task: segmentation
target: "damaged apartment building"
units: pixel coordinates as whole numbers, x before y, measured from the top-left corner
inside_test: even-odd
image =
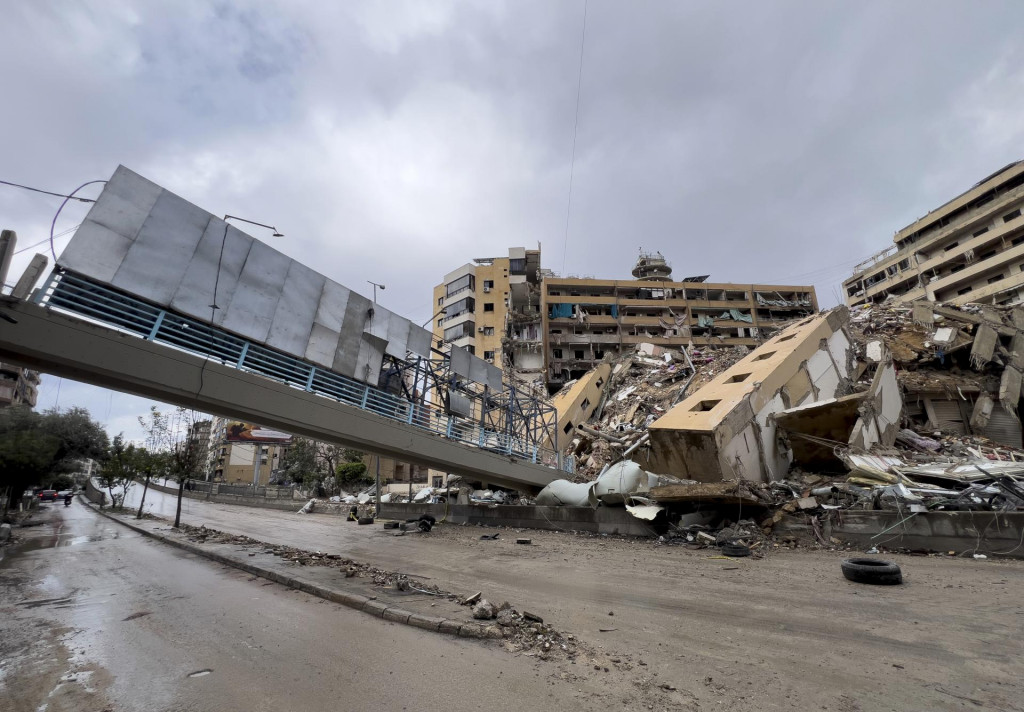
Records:
[[[670,346],[694,345],[710,347],[757,346],[783,325],[818,311],[814,287],[709,283],[705,274],[673,282],[671,265],[659,254],[641,254],[632,271],[634,280],[607,280],[561,277],[541,268],[541,251],[511,247],[508,257],[478,258],[449,273],[433,292],[435,342],[441,350],[458,345],[497,365],[520,382],[546,384],[552,392],[591,370],[606,357],[614,358],[641,343]]]
[[[679,282],[671,281],[672,269],[660,254],[641,254],[633,270],[634,280],[607,280],[548,277],[543,280],[542,326],[547,384],[554,390],[581,376],[607,357],[615,358],[642,343],[651,343],[657,346],[752,347],[761,343],[784,324],[817,312],[817,301],[813,286],[707,283],[707,275],[688,277]]]
[[[877,303],[890,298],[900,302],[923,300],[955,304],[980,303],[1001,305],[1022,303],[1024,297],[1024,161],[1018,161],[1003,168],[896,233],[890,246],[854,268],[854,274],[843,282],[843,295],[848,306]]]
[[[541,281],[551,273],[540,268],[540,250],[509,248],[507,257],[477,258],[445,275],[443,282],[433,288],[433,307],[436,312],[432,329],[436,346],[444,351],[451,346],[458,346],[499,367],[507,374],[514,374],[522,384],[539,384],[543,382],[544,365],[541,324]]]

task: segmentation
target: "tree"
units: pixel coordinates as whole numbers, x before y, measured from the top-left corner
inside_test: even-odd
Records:
[[[136,448],[134,444],[125,442],[123,434],[118,434],[114,439],[107,457],[101,468],[99,480],[108,491],[113,509],[122,509],[126,497],[134,481],[136,474],[135,468],[137,460]]]
[[[167,472],[169,464],[167,454],[160,449],[170,444],[168,436],[169,424],[167,416],[160,412],[155,405],[150,408],[149,420],[139,415],[138,420],[140,425],[147,433],[146,444],[148,449],[141,458],[139,470],[144,476],[144,486],[136,518],[141,520],[145,501],[151,479],[155,475]]]
[[[199,422],[200,414],[193,410],[178,407],[171,419],[171,426],[169,430],[174,441],[169,453],[168,472],[179,484],[174,527],[179,528],[183,494],[187,483],[201,473],[205,467],[207,453],[201,451],[200,443],[194,436],[195,425]]]
[[[299,483],[308,490],[323,491],[334,494],[342,487],[350,487],[363,481],[366,468],[361,461],[362,453],[356,450],[345,448],[329,443],[303,438],[295,438],[288,450],[284,467],[285,474],[291,481]]]
[[[78,407],[63,411],[52,409],[40,415],[26,406],[18,405],[0,409],[0,487],[8,489],[5,504],[21,496],[24,491],[34,486],[53,481],[58,475],[76,470],[78,459],[85,458],[103,460],[109,444],[108,436],[100,424],[92,420],[87,410]]]
[[[370,484],[373,480],[367,474],[367,468],[364,462],[353,462],[349,461],[338,465],[336,472],[338,481],[340,486],[349,489],[353,489],[361,485]]]

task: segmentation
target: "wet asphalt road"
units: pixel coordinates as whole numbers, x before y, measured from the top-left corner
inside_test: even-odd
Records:
[[[570,685],[550,686],[544,670],[528,659],[514,657],[493,645],[455,639],[380,620],[229,569],[140,536],[77,503],[42,505],[41,525],[16,530],[22,543],[8,548],[0,566],[0,708],[6,711],[121,710],[354,710],[587,709],[593,706]]]
[[[498,541],[480,541],[480,528],[440,526],[431,535],[394,538],[380,528],[346,524],[340,516],[310,515],[185,499],[182,521],[306,549],[332,551],[378,566],[425,576],[446,589],[466,593],[477,591],[543,615],[546,621],[610,652],[631,654],[649,664],[642,670],[687,691],[694,707],[737,710],[948,710],[977,709],[1024,710],[1024,682],[1018,673],[1024,648],[1019,632],[1024,616],[1018,593],[1024,589],[1024,562],[888,555],[904,568],[904,586],[874,587],[845,582],[838,567],[844,552],[777,550],[764,560],[724,560],[714,552],[655,546],[653,542],[580,537],[552,532],[531,531],[532,547],[515,546],[513,531],[502,532]],[[173,517],[175,497],[150,491],[146,510]]]

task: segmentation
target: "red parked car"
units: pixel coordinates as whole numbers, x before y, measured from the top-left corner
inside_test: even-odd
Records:
[[[56,501],[58,496],[57,491],[51,489],[47,490],[43,490],[38,494],[40,501]]]

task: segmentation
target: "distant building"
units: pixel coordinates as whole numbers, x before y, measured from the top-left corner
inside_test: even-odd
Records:
[[[0,407],[22,404],[34,409],[37,400],[40,377],[38,372],[7,363],[0,363]]]
[[[284,435],[274,441],[246,440],[240,439],[239,433],[259,431],[259,426],[227,419],[215,417],[210,426],[211,460],[211,473],[214,481],[232,484],[250,484],[266,485],[274,472],[283,462],[291,436]]]
[[[212,420],[200,420],[190,426],[187,440],[199,455],[199,472],[197,478],[209,481],[211,473],[211,438]]]
[[[1024,302],[1024,161],[1018,161],[1003,168],[896,233],[892,245],[855,267],[853,275],[843,282],[844,300],[851,307],[892,298],[905,302],[923,299],[938,302],[964,303],[1013,304]]]
[[[545,276],[542,287],[542,331],[546,381],[552,390],[581,376],[607,357],[615,358],[643,343],[675,347],[757,346],[788,322],[816,312],[818,308],[814,286],[716,283],[705,282],[707,275],[687,277],[680,281],[671,281],[672,268],[659,253],[641,254],[633,270],[634,280],[606,280]]]
[[[708,283],[706,274],[672,282],[672,268],[660,253],[641,253],[632,271],[635,280],[605,280],[557,276],[541,267],[540,249],[510,248],[508,257],[479,258],[449,273],[433,291],[433,309],[444,312],[433,319],[435,346],[444,350],[455,344],[493,362],[521,383],[544,383],[553,391],[568,381],[579,377],[607,357],[614,357],[645,342],[666,346],[757,346],[788,321],[818,312],[814,286]]]
[[[542,382],[544,366],[541,331],[540,284],[545,273],[540,266],[541,251],[518,247],[509,249],[507,257],[478,258],[445,275],[443,282],[433,288],[433,308],[436,313],[432,327],[436,346],[444,351],[452,345],[463,347],[475,355],[500,367],[508,374],[514,371],[519,379],[526,382]]]

